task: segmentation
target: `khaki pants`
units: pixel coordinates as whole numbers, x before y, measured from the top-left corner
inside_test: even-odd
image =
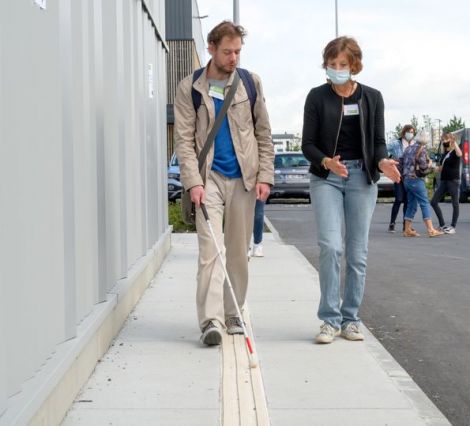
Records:
[[[211,170],[205,185],[206,208],[231,281],[240,309],[244,306],[248,283],[248,260],[247,253],[253,229],[254,211],[256,196],[255,190],[246,192],[241,178],[231,179]],[[208,227],[201,210],[196,209],[196,226],[198,235],[199,253],[197,281],[197,308],[199,324],[202,330],[211,319],[217,325],[223,325],[226,318],[237,315],[217,252]]]

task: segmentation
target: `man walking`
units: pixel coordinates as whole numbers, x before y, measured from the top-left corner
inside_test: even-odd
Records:
[[[265,201],[269,194],[274,174],[273,165],[274,153],[268,116],[260,80],[257,75],[245,71],[244,78],[237,80],[243,71],[236,69],[246,30],[228,21],[223,21],[208,34],[208,50],[212,58],[197,79],[191,75],[182,80],[178,87],[175,100],[175,142],[182,183],[196,207],[196,224],[199,248],[197,283],[197,308],[199,324],[202,332],[201,341],[207,345],[219,345],[222,337],[221,332],[225,326],[230,335],[244,332],[229,292],[215,246],[200,207],[201,203],[205,203],[219,246],[225,248],[226,266],[240,308],[244,306],[248,282],[248,262],[247,253],[253,228],[253,212],[256,199]],[[198,168],[198,158],[207,140],[219,112],[223,108],[224,100],[233,85],[237,88],[202,167]]]

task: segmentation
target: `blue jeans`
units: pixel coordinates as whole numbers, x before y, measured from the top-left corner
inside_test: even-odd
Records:
[[[342,162],[347,166],[349,174],[348,178],[342,178],[330,172],[326,180],[312,175],[310,184],[311,198],[316,219],[318,240],[320,251],[320,263],[319,272],[321,292],[321,297],[318,312],[318,318],[336,328],[344,327],[351,322],[356,323],[361,322],[358,313],[363,297],[365,284],[368,244],[368,237],[370,225],[377,198],[377,184],[367,184],[366,173],[361,169],[362,161],[358,160]],[[343,253],[343,238],[345,247],[346,267],[344,294],[342,304],[340,294],[340,276],[341,260]],[[344,221],[344,238],[342,231]]]
[[[410,178],[406,177],[404,180],[405,187],[407,195],[408,204],[407,209],[405,215],[405,220],[412,221],[417,211],[418,203],[421,209],[423,220],[431,219],[431,214],[430,205],[424,180],[420,178]]]
[[[262,242],[264,225],[264,211],[265,203],[264,201],[256,200],[254,218],[254,223],[253,234],[254,244],[259,244]]]

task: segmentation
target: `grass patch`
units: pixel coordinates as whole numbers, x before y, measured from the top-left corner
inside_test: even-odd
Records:
[[[195,225],[188,225],[183,222],[181,214],[181,207],[180,200],[173,202],[168,202],[168,210],[169,224],[173,226],[173,232],[177,233],[181,233],[196,232],[196,229]],[[269,233],[271,232],[265,222],[263,232]]]
[[[196,232],[196,229],[194,225],[188,225],[183,222],[181,214],[181,208],[180,201],[178,200],[175,202],[168,202],[168,210],[169,224],[173,226],[173,232],[178,233]]]

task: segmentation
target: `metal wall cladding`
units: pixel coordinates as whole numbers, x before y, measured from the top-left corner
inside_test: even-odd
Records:
[[[0,413],[6,409],[8,398],[21,390],[22,383],[33,376],[59,344],[75,336],[77,327],[99,302],[104,301],[112,288],[159,239],[168,228],[166,181],[166,44],[160,39],[164,37],[164,0],[63,0],[45,2],[44,10],[33,1],[6,1],[0,16],[0,79],[1,83],[0,118]],[[8,412],[0,419],[0,426]]]

